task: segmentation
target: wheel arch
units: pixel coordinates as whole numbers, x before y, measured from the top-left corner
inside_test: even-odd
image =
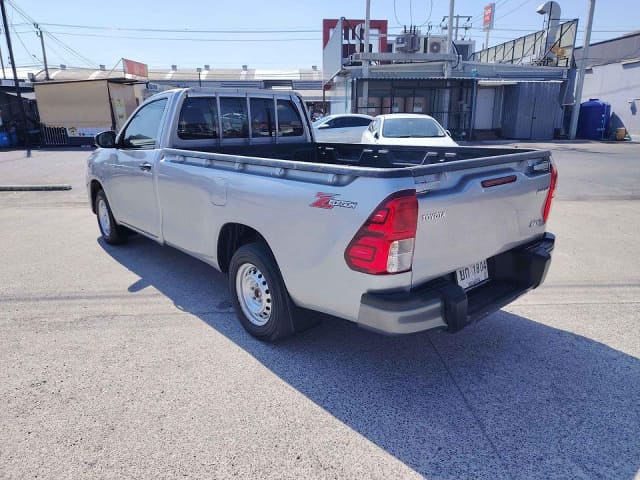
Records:
[[[98,180],[95,179],[91,180],[89,187],[90,189],[91,208],[93,213],[96,214],[95,205],[96,198],[98,191],[103,190],[104,190],[101,184]]]
[[[259,242],[265,245],[275,260],[275,256],[268,242],[262,234],[252,227],[241,223],[234,222],[230,222],[223,225],[218,236],[217,249],[217,261],[219,269],[223,272],[228,272],[230,261],[234,254],[241,246],[254,242]]]

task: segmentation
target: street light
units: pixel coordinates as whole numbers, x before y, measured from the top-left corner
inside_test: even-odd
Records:
[[[197,67],[199,68],[197,68],[198,77],[199,87],[202,87],[201,78],[201,76],[202,68]]]

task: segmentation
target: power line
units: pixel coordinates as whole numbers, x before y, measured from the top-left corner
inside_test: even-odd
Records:
[[[279,42],[302,41],[321,41],[321,37],[307,38],[278,38],[274,39],[262,38],[243,39],[233,38],[210,38],[180,37],[152,37],[142,36],[120,35],[108,35],[88,33],[81,33],[61,32],[57,31],[53,32],[48,31],[49,36],[53,33],[57,35],[86,37],[130,39],[141,40],[181,41],[208,42]]]
[[[246,30],[238,29],[204,29],[206,30],[185,28],[181,29],[157,28],[135,27],[115,27],[92,25],[62,24],[53,23],[40,23],[40,25],[51,27],[58,27],[97,30],[116,31],[148,32],[169,33],[232,33],[236,34],[253,33],[268,33],[322,33],[322,29],[250,29]]]
[[[496,21],[506,17],[510,15],[522,7],[526,4],[531,2],[533,0],[524,0],[522,3],[518,4],[518,6],[511,10],[507,13],[498,17],[496,17]]]
[[[29,56],[36,59],[36,60],[40,61],[40,59],[38,58],[33,54],[31,52],[23,41],[21,37],[17,31],[13,26],[14,25],[10,25],[10,27],[18,39],[20,43]]]
[[[97,67],[97,65],[89,59],[78,52],[57,38],[49,32],[43,31],[45,33],[62,47],[77,58],[83,62],[93,67]],[[7,2],[16,12],[33,25],[38,23],[34,18],[29,15],[19,7],[18,7],[14,1],[10,0],[6,0]]]
[[[396,7],[396,0],[394,0],[393,3],[393,10],[395,19],[398,25],[402,25],[397,16]]]

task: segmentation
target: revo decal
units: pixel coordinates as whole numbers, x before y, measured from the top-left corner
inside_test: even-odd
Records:
[[[357,202],[346,200],[342,200],[337,198],[340,194],[336,194],[317,192],[316,195],[316,200],[309,206],[324,209],[332,209],[335,207],[348,208],[355,209],[357,205]]]

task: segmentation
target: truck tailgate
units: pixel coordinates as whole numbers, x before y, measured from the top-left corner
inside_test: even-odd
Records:
[[[509,163],[431,174],[415,178],[419,212],[412,271],[412,286],[417,286],[436,277],[454,272],[459,268],[474,264],[540,236],[544,233],[543,210],[551,180],[551,159],[542,153],[537,159],[517,160]]]

